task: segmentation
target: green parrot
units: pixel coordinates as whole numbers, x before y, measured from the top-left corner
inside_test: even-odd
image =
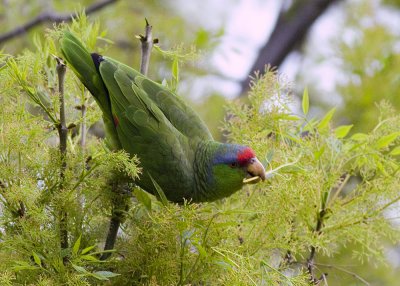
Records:
[[[61,51],[66,61],[80,80],[94,97],[102,112],[109,146],[114,150],[122,149],[139,157],[143,175],[135,183],[149,193],[157,194],[153,179],[161,188],[169,201],[181,203],[185,200],[192,202],[212,201],[228,196],[241,189],[244,184],[258,182],[266,177],[265,170],[252,149],[246,146],[222,143],[215,141],[204,123],[194,111],[178,96],[162,85],[151,80],[135,70],[111,58],[94,53],[90,53],[72,33],[65,31],[61,39]]]

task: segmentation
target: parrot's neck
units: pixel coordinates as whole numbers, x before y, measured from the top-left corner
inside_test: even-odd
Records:
[[[213,201],[230,195],[242,187],[242,182],[240,179],[238,184],[228,184],[228,186],[220,183],[227,178],[216,178],[213,170],[215,163],[219,161],[219,157],[227,148],[235,148],[235,145],[221,143],[214,141],[202,141],[197,144],[193,166],[195,183],[192,198],[193,202]]]
[[[214,183],[214,179],[212,176],[212,163],[214,155],[222,143],[214,141],[201,141],[197,143],[195,155],[193,168],[194,172],[194,177],[195,181],[194,188],[194,194],[192,197],[194,202],[209,201],[215,200],[218,196],[214,192],[212,186]]]

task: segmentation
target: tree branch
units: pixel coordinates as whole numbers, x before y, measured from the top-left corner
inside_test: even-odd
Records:
[[[150,60],[151,51],[153,46],[153,44],[158,42],[157,38],[153,40],[152,33],[152,27],[145,18],[146,22],[145,31],[145,35],[139,35],[138,37],[141,43],[141,52],[142,50],[141,59],[140,71],[143,75],[147,76],[148,68]]]
[[[84,148],[85,148],[86,144],[87,128],[86,123],[86,115],[87,109],[86,100],[84,96],[83,96],[81,108],[81,120],[82,120],[80,128],[80,140],[79,142],[81,147]]]
[[[114,247],[116,242],[118,231],[120,226],[124,221],[126,217],[126,213],[129,211],[130,205],[130,190],[128,184],[122,182],[118,180],[118,174],[117,177],[114,177],[112,183],[112,191],[113,195],[112,202],[112,212],[108,231],[107,236],[103,250],[105,250],[100,257],[100,260],[105,260],[110,257],[112,253],[111,251]]]
[[[43,23],[50,22],[60,23],[63,22],[68,22],[77,17],[79,13],[75,12],[76,13],[59,14],[51,11],[47,11],[40,14],[33,19],[18,27],[17,27],[10,31],[0,35],[0,44],[1,44],[23,34],[27,33],[30,30],[39,25]],[[119,0],[102,0],[86,8],[85,12],[87,15],[97,11],[109,5],[118,1]]]
[[[303,4],[306,1],[301,1],[291,7],[291,9],[287,10],[282,9],[281,11],[274,29],[271,34],[269,39],[261,49],[256,60],[250,70],[250,76],[256,71],[263,73],[266,65],[268,64],[274,67],[279,66],[291,51],[302,42],[310,28],[317,18],[322,15],[331,4],[340,0],[310,0]],[[250,77],[248,76],[240,82],[242,95],[249,89]]]
[[[56,69],[58,77],[59,92],[60,104],[60,121],[57,125],[57,129],[59,134],[60,145],[59,145],[61,161],[60,178],[60,191],[63,191],[64,185],[65,175],[65,171],[67,166],[66,159],[68,130],[66,124],[65,104],[64,93],[64,84],[66,69],[66,65],[61,58],[55,57],[57,64]],[[68,249],[68,228],[67,213],[64,206],[61,206],[59,211],[60,229],[60,245],[62,250]],[[66,264],[68,260],[68,256],[64,256],[63,259],[64,264]]]
[[[322,275],[318,280],[315,275],[314,270],[315,264],[316,248],[315,246],[311,246],[310,250],[310,254],[307,260],[306,264],[307,268],[307,272],[308,272],[310,276],[310,280],[312,284],[317,285],[322,281],[324,280],[327,275],[326,273],[322,274]],[[317,235],[321,234],[325,215],[326,215],[326,212],[325,205],[319,213],[318,212],[316,228],[312,231]]]

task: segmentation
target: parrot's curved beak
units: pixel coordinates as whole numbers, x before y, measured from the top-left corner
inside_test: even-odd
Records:
[[[266,174],[265,169],[261,162],[255,157],[250,160],[250,163],[246,166],[246,170],[248,175],[243,181],[244,184],[253,184],[259,182],[260,180],[264,181],[266,178]]]

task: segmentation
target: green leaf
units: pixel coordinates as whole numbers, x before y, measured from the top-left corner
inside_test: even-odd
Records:
[[[186,230],[185,229],[182,233],[182,241],[190,240],[194,233],[195,233],[195,229],[193,227],[192,229]]]
[[[177,57],[175,57],[172,64],[172,74],[176,82],[180,81],[179,80],[179,62]]]
[[[26,270],[33,270],[40,269],[36,266],[34,266],[29,263],[25,261],[15,261],[15,263],[16,265],[12,267],[13,270],[19,272],[17,271]]]
[[[220,267],[227,270],[231,270],[232,268],[231,264],[228,263],[224,261],[216,261],[213,263]]]
[[[279,119],[284,120],[293,121],[297,121],[301,118],[299,116],[295,115],[286,114],[282,114]]]
[[[100,275],[101,275],[101,276],[110,278],[113,277],[120,276],[121,274],[116,273],[109,271],[96,271],[98,272],[93,272]]]
[[[309,98],[308,91],[307,87],[306,87],[303,92],[302,104],[302,108],[304,115],[307,115],[309,110]]]
[[[335,129],[335,134],[336,138],[344,138],[348,134],[351,129],[352,129],[353,125],[342,125],[344,126],[340,126]]]
[[[71,262],[72,267],[78,272],[84,274],[90,274],[90,272],[89,272],[83,267],[76,265],[72,263]]]
[[[365,141],[368,137],[368,135],[364,133],[354,133],[356,134],[352,135],[350,139],[354,140],[355,141]]]
[[[110,278],[115,277],[121,275],[119,274],[108,271],[97,271],[92,273],[91,272],[91,277],[92,276],[100,280],[105,281],[110,280],[107,278]]]
[[[320,160],[319,159],[324,152],[325,150],[325,146],[322,146],[320,149],[314,152],[314,156],[316,160]]]
[[[150,196],[146,192],[139,188],[135,188],[133,191],[135,196],[139,202],[143,204],[146,208],[147,210],[151,211],[152,208],[152,204]]]
[[[201,243],[194,241],[192,241],[192,243],[197,250],[201,258],[202,257],[207,257],[208,255],[207,251],[205,249],[201,244]]]
[[[265,159],[267,164],[266,165],[270,163],[270,161],[271,163],[274,155],[274,149],[271,149],[271,151],[270,149],[266,155]]]
[[[166,196],[165,195],[164,191],[162,189],[149,173],[149,176],[156,190],[158,195],[157,197],[161,202],[164,206],[166,206],[168,205],[168,201]]]
[[[38,254],[33,251],[32,250],[32,255],[35,263],[41,267],[42,266],[42,262]]]
[[[199,29],[196,34],[195,45],[195,46],[199,48],[200,47],[205,47],[209,41],[210,37],[209,32],[207,30],[203,29]]]
[[[398,146],[394,148],[389,154],[393,156],[400,155],[400,146]]]
[[[332,108],[325,116],[320,122],[317,127],[319,131],[326,128],[331,120],[336,110],[336,108]]]
[[[48,108],[50,108],[51,104],[51,100],[47,93],[43,91],[40,91],[40,90],[36,92],[36,95],[38,99],[42,104],[44,106]]]
[[[400,136],[400,132],[395,132],[388,135],[381,137],[375,144],[378,149],[381,149],[389,146],[393,141],[397,139],[398,136]]]
[[[96,247],[96,245],[92,245],[92,246],[87,247],[82,250],[81,254],[86,254],[87,253]]]
[[[81,239],[81,234],[74,244],[72,249],[72,253],[75,255],[77,255],[80,247]]]
[[[97,258],[91,255],[81,255],[80,258],[88,261],[98,262],[101,261]]]
[[[308,121],[304,127],[303,126],[303,131],[314,131],[316,124],[317,126],[318,121],[314,118],[313,118],[309,120]]]

